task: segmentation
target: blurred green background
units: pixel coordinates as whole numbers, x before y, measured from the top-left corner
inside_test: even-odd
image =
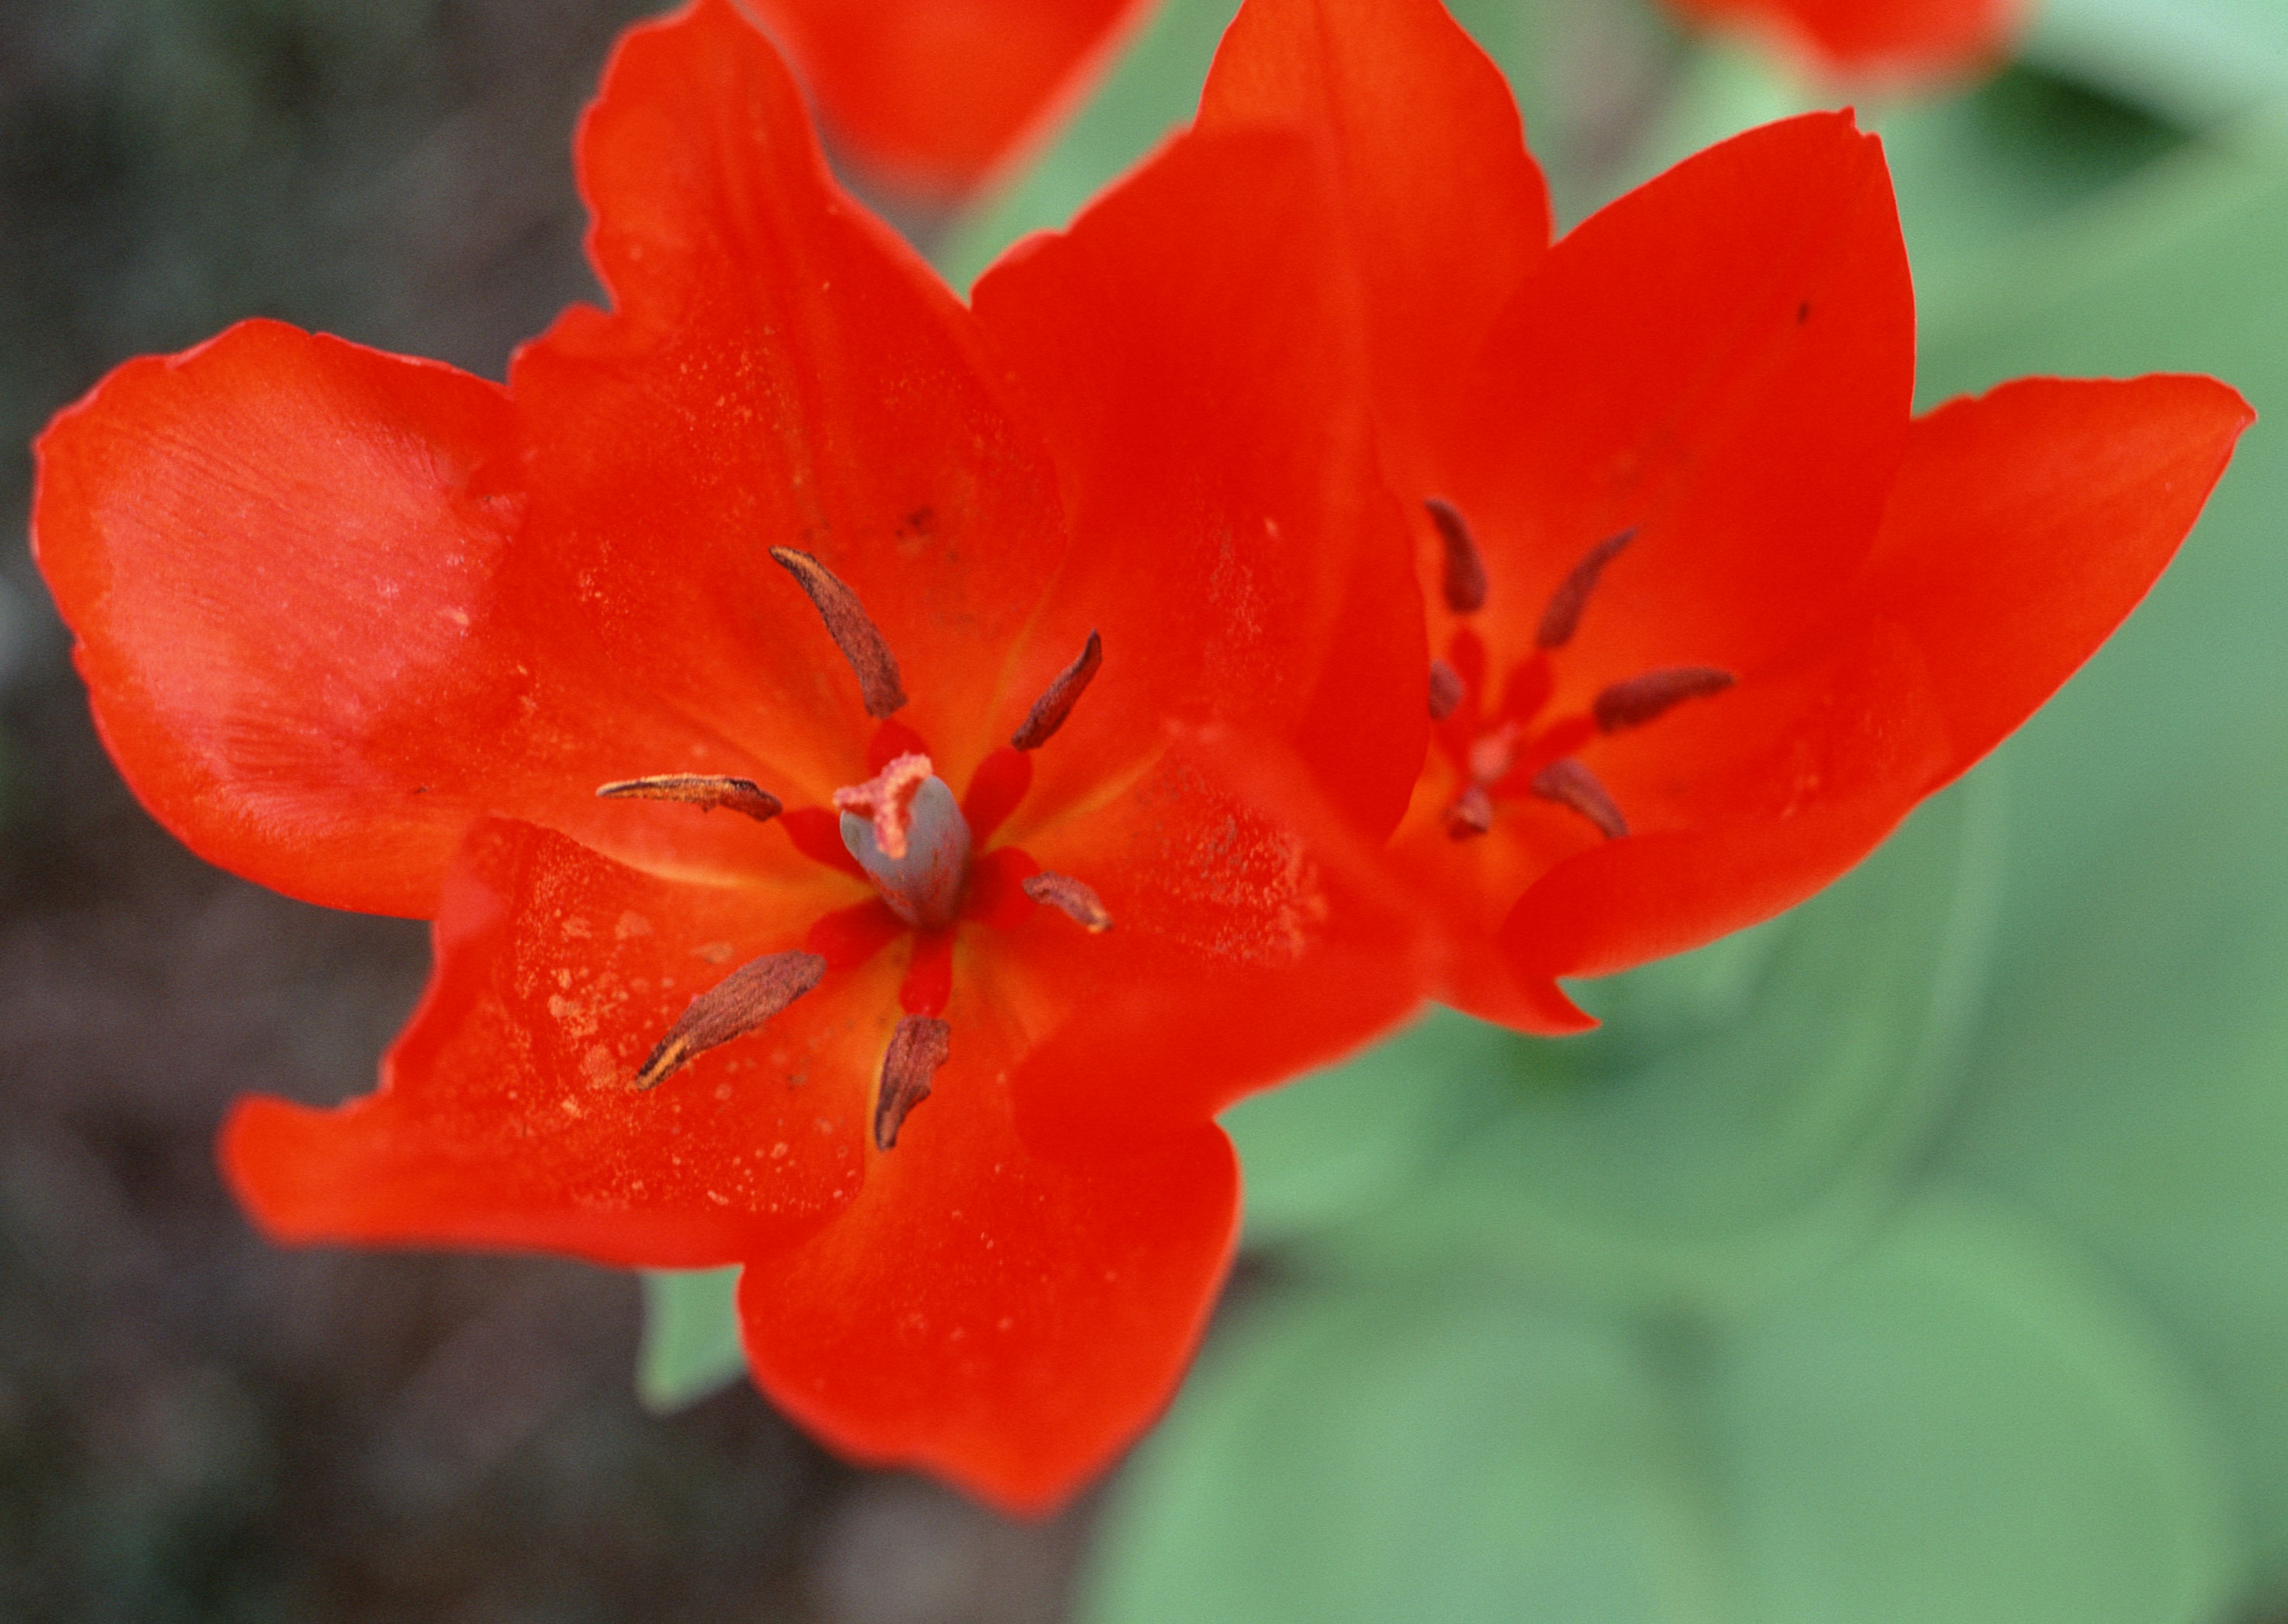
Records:
[[[1233,1299],[1174,1411],[1100,1499],[1047,1525],[1005,1526],[926,1485],[833,1466],[734,1388],[723,1275],[648,1277],[642,1326],[623,1282],[562,1265],[274,1258],[236,1228],[203,1159],[219,1102],[248,1085],[327,1099],[356,1089],[419,975],[418,932],[303,911],[200,870],[143,826],[92,752],[37,584],[12,560],[0,1088],[0,1611],[29,1618],[1076,1619],[1097,1624],[1517,1620],[1608,1624],[2249,1624],[2288,1618],[2288,19],[2278,0],[2047,0],[2007,68],[1974,84],[1860,106],[1891,154],[1917,278],[1926,403],[2023,373],[2214,372],[2266,414],[2152,600],[2054,703],[1844,883],[1791,915],[1683,960],[1583,989],[1605,1029],[1550,1044],[1436,1015],[1378,1052],[1234,1111],[1250,1188],[1249,1246]],[[497,372],[509,344],[584,287],[561,143],[612,28],[641,4],[23,0],[0,20],[0,400],[12,442],[124,353],[179,346],[257,311]],[[1456,11],[1510,74],[1566,224],[1681,154],[1751,123],[1849,98],[1741,44],[1686,36],[1641,0],[1466,0]],[[958,287],[1021,231],[1054,224],[1189,113],[1228,0],[1168,0],[1096,98],[1028,176],[967,218],[908,223]]]

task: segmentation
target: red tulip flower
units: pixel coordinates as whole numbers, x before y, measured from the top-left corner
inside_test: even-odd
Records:
[[[827,133],[869,177],[892,191],[927,200],[954,202],[1018,159],[1079,102],[1130,31],[1150,9],[1152,0],[743,0],[779,39],[816,100]]]
[[[1852,77],[1922,78],[1955,75],[1999,65],[2025,16],[2024,0],[1670,0],[1678,11],[1696,21],[1763,32],[1832,75]]]
[[[508,386],[263,321],[115,371],[44,436],[34,521],[39,560],[72,628],[103,736],[147,806],[210,860],[298,898],[436,920],[433,978],[371,1096],[331,1111],[252,1098],[226,1127],[225,1168],[256,1221],[279,1239],[536,1248],[630,1266],[745,1265],[740,1303],[754,1374],[783,1406],[847,1454],[925,1466],[1013,1509],[1052,1504],[1143,1427],[1176,1382],[1233,1250],[1238,1184],[1215,1113],[1240,1093],[1339,1054],[1406,1013],[1422,994],[1413,932],[1381,902],[1372,851],[1401,815],[1427,739],[1403,520],[1376,482],[1365,377],[1332,197],[1303,138],[1253,131],[1179,140],[1061,236],[1026,244],[980,283],[972,312],[826,178],[792,79],[727,0],[701,0],[622,43],[577,147],[610,312],[576,307],[513,360]]]
[[[1547,1033],[1585,1025],[1555,978],[1603,974],[1694,947],[1768,916],[1823,887],[2014,728],[2089,655],[2147,590],[2190,527],[2252,414],[2235,392],[2206,377],[2020,381],[1914,417],[1912,290],[1880,145],[1844,115],[1811,115],[1750,132],[1691,159],[1550,242],[1546,197],[1501,76],[1432,0],[1249,0],[1215,64],[1201,120],[1205,130],[1279,118],[1313,125],[1346,180],[1352,252],[1366,294],[1387,478],[1415,515],[1437,736],[1390,852],[1445,919],[1455,949],[1442,997],[1488,1018]]]

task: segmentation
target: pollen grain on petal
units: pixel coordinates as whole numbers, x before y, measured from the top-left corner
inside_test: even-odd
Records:
[[[862,784],[836,789],[831,801],[836,811],[869,820],[872,827],[876,844],[884,856],[895,861],[907,856],[913,800],[934,771],[931,759],[926,755],[909,754],[894,758],[872,779]]]
[[[1709,667],[1680,667],[1653,670],[1601,689],[1593,702],[1593,713],[1598,728],[1608,734],[1648,724],[1684,701],[1722,692],[1734,685],[1736,679],[1728,671]]]
[[[784,810],[781,801],[747,779],[688,774],[668,774],[614,781],[600,786],[594,793],[600,798],[662,800],[696,805],[706,811],[720,807],[739,812],[759,821],[768,821]]]
[[[1021,883],[1023,892],[1036,902],[1056,907],[1094,935],[1112,929],[1113,918],[1092,887],[1073,876],[1045,870],[1027,876]]]
[[[1079,655],[1055,677],[1032,707],[1010,741],[1013,748],[1021,752],[1039,749],[1061,728],[1076,702],[1094,677],[1102,661],[1100,633],[1092,630]]]
[[[897,663],[884,638],[852,590],[812,555],[792,548],[772,547],[768,555],[796,578],[818,611],[829,632],[858,677],[866,714],[877,719],[886,718],[907,703]]]
[[[918,1014],[902,1017],[894,1031],[883,1062],[873,1121],[873,1137],[878,1148],[886,1152],[894,1148],[904,1121],[912,1109],[930,1096],[933,1076],[949,1058],[951,1026],[942,1019]]]
[[[1630,831],[1625,816],[1596,775],[1577,758],[1562,757],[1536,773],[1530,788],[1535,795],[1567,806],[1592,822],[1609,839],[1623,839]]]
[[[1427,498],[1424,504],[1439,533],[1442,546],[1441,581],[1442,597],[1449,609],[1457,614],[1472,614],[1482,608],[1489,594],[1489,581],[1482,554],[1467,522],[1457,508],[1441,497]]]
[[[793,951],[764,955],[741,966],[712,988],[694,999],[636,1073],[632,1087],[648,1091],[701,1053],[757,1029],[816,986],[828,969],[826,958],[814,953]]]
[[[1537,632],[1537,646],[1546,651],[1561,648],[1571,641],[1606,566],[1634,539],[1635,532],[1633,527],[1606,538],[1593,547],[1565,577],[1548,600]]]
[[[1428,676],[1427,705],[1429,717],[1433,722],[1443,721],[1458,709],[1466,693],[1463,678],[1454,667],[1444,661],[1434,659],[1430,663]]]

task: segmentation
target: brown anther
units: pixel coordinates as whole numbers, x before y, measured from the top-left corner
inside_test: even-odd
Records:
[[[1606,566],[1634,539],[1633,528],[1611,535],[1593,547],[1557,588],[1546,604],[1537,634],[1537,646],[1550,651],[1564,646],[1574,638],[1587,604]]]
[[[949,1058],[950,1026],[945,1020],[909,1014],[898,1023],[884,1058],[873,1121],[873,1137],[878,1148],[886,1152],[894,1148],[902,1125],[911,1110],[930,1096],[933,1077]]]
[[[857,814],[871,821],[876,845],[883,856],[895,861],[906,858],[913,799],[934,771],[930,757],[910,752],[890,760],[875,778],[862,784],[835,789],[831,803],[838,812]]]
[[[795,577],[819,612],[826,628],[859,679],[865,712],[876,720],[887,717],[907,703],[897,663],[887,645],[853,590],[810,554],[787,547],[772,547],[768,555]]]
[[[817,985],[828,968],[827,959],[813,953],[797,951],[765,955],[741,966],[712,988],[693,999],[636,1073],[632,1087],[649,1090],[702,1052],[754,1031]]]
[[[610,782],[599,787],[595,792],[599,797],[663,800],[697,805],[706,811],[719,807],[739,812],[759,821],[767,821],[783,812],[783,803],[751,781],[740,778],[684,774],[667,774]]]
[[[1038,749],[1060,729],[1101,665],[1101,643],[1098,632],[1092,630],[1079,655],[1052,681],[1011,739],[1011,747],[1022,752]]]
[[[1460,674],[1449,663],[1442,660],[1433,660],[1430,664],[1428,677],[1428,716],[1433,722],[1442,721],[1457,709],[1466,696],[1466,685]]]
[[[1025,894],[1037,903],[1056,907],[1093,934],[1111,930],[1114,921],[1098,896],[1085,883],[1069,875],[1044,870],[1024,878],[1020,884]]]
[[[1484,787],[1473,783],[1462,792],[1445,812],[1445,826],[1450,837],[1458,842],[1478,837],[1489,832],[1493,823],[1495,810],[1491,797]]]
[[[1596,725],[1604,733],[1612,733],[1648,724],[1686,700],[1714,694],[1732,686],[1736,679],[1730,673],[1715,668],[1685,667],[1655,670],[1608,686],[1597,693],[1592,707]]]
[[[1442,542],[1442,593],[1448,608],[1456,614],[1472,614],[1484,607],[1490,586],[1482,558],[1468,524],[1458,509],[1442,498],[1431,497],[1424,503]]]
[[[1535,775],[1530,788],[1535,795],[1567,806],[1592,822],[1609,839],[1620,839],[1629,833],[1626,819],[1600,780],[1579,760],[1567,757],[1551,764]]]

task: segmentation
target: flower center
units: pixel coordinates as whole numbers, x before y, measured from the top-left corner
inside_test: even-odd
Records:
[[[1489,833],[1502,801],[1527,795],[1564,804],[1615,840],[1629,834],[1626,817],[1600,779],[1576,754],[1600,738],[1649,724],[1687,700],[1714,695],[1734,685],[1731,672],[1703,666],[1662,668],[1606,685],[1596,693],[1586,713],[1543,718],[1556,687],[1556,657],[1572,640],[1605,570],[1628,547],[1635,532],[1625,529],[1592,547],[1553,591],[1538,622],[1533,652],[1510,668],[1498,704],[1489,703],[1488,650],[1469,619],[1484,607],[1491,585],[1481,552],[1464,515],[1443,499],[1429,498],[1425,505],[1442,542],[1441,591],[1449,611],[1460,618],[1444,657],[1431,661],[1426,698],[1439,746],[1454,764],[1462,784],[1444,812],[1446,832],[1458,842]]]
[[[882,1056],[874,1097],[871,1129],[878,1150],[894,1149],[907,1114],[930,1096],[934,1077],[952,1054],[952,1026],[941,1018],[953,992],[955,937],[965,927],[1011,928],[1046,904],[1094,934],[1111,928],[1112,918],[1093,890],[1080,879],[1045,871],[1014,846],[979,852],[1028,793],[1032,775],[1029,754],[1057,733],[1102,664],[1097,633],[1034,704],[1005,747],[981,763],[962,798],[937,772],[922,739],[894,716],[908,701],[897,661],[854,591],[809,553],[774,547],[769,554],[802,587],[858,682],[866,712],[880,723],[869,750],[874,778],[834,791],[830,807],[788,807],[748,779],[679,774],[620,780],[600,787],[598,796],[729,808],[780,826],[805,855],[871,883],[878,897],[816,920],[800,949],[753,959],[693,1001],[636,1072],[634,1087],[653,1089],[703,1051],[753,1032],[834,972],[853,969],[902,938],[910,938],[911,954],[897,994],[902,1014]]]
[[[844,845],[881,891],[887,906],[907,923],[926,929],[950,925],[957,917],[970,867],[973,833],[950,788],[933,772],[927,755],[909,752],[895,757],[869,783],[835,791],[833,804],[840,812],[839,831]]]

